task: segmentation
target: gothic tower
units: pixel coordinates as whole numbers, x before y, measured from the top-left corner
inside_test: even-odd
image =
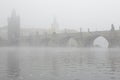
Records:
[[[51,30],[53,34],[54,33],[58,32],[58,28],[59,26],[57,22],[56,18],[53,18],[53,22],[51,26]]]
[[[13,10],[11,15],[12,16],[8,18],[8,37],[9,45],[17,45],[19,43],[20,33],[20,17],[16,15],[16,11],[14,10]]]

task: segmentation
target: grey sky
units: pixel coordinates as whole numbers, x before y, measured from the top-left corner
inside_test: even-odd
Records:
[[[7,17],[10,16],[12,10],[14,7],[19,15],[20,15],[21,19],[21,26],[29,27],[29,24],[31,28],[32,27],[49,28],[51,23],[54,16],[56,16],[58,22],[60,26],[60,28],[64,28],[79,29],[81,26],[84,30],[88,28],[88,27],[91,28],[93,30],[99,30],[110,29],[110,24],[114,23],[116,26],[117,29],[120,24],[120,1],[118,0],[0,0],[0,25],[6,25],[7,23]]]

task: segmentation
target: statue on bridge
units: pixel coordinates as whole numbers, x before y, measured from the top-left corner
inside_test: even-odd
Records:
[[[111,27],[111,31],[115,31],[114,25],[112,23]]]

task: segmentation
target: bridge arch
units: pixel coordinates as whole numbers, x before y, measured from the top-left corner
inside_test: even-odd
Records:
[[[109,43],[110,43],[109,39],[106,38],[106,37],[99,35],[95,37],[92,42],[93,47],[101,47],[105,48],[109,47]]]
[[[78,41],[74,38],[70,37],[67,42],[67,46],[72,47],[78,47]]]

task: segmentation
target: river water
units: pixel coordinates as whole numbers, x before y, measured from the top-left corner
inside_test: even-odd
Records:
[[[5,48],[0,48],[0,80],[120,80],[120,49],[116,48],[110,49],[104,48],[106,49],[98,48],[55,48],[35,48],[31,47],[27,48],[23,47],[24,48],[9,48],[3,47]]]

